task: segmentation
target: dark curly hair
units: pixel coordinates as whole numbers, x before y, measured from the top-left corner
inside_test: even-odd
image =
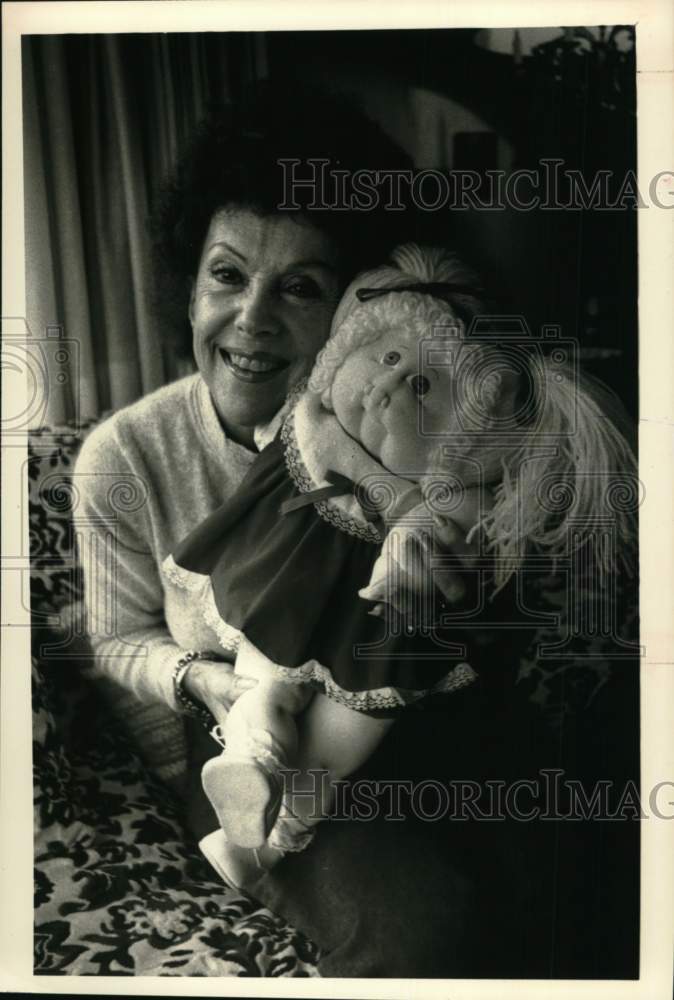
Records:
[[[231,204],[267,215],[277,212],[284,201],[284,172],[278,161],[285,158],[298,161],[293,168],[298,179],[313,176],[314,167],[306,161],[324,159],[328,178],[331,171],[391,171],[411,168],[411,160],[380,128],[346,100],[315,89],[309,92],[291,84],[258,87],[240,101],[214,109],[196,131],[176,169],[161,191],[152,220],[157,296],[163,327],[172,348],[183,357],[189,353],[190,338],[186,315],[190,279],[196,274],[204,240],[213,215],[220,209]],[[390,182],[381,177],[372,208],[364,211],[314,207],[314,188],[293,187],[293,202],[300,207],[290,216],[307,219],[337,243],[345,284],[361,269],[381,262],[393,245],[405,238],[409,213],[385,209]],[[332,184],[326,192],[326,205],[335,204],[337,196]]]

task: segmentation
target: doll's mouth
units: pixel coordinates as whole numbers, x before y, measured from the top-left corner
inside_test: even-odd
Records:
[[[219,353],[226,367],[240,380],[250,382],[260,382],[269,380],[289,367],[290,362],[286,359],[264,352],[258,352],[248,353],[220,348]]]

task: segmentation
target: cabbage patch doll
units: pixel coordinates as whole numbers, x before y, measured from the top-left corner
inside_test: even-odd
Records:
[[[164,563],[164,572],[183,587],[200,591],[205,617],[225,650],[236,655],[236,671],[258,681],[233,704],[220,739],[225,751],[205,764],[201,779],[223,828],[202,841],[201,848],[227,882],[241,887],[289,850],[300,850],[310,841],[317,819],[329,812],[332,786],[366,762],[405,705],[470,685],[476,677],[470,642],[457,645],[437,573],[437,526],[451,522],[465,536],[478,536],[493,565],[491,592],[502,590],[531,546],[553,554],[565,551],[570,521],[591,530],[600,514],[597,484],[587,471],[623,471],[633,464],[629,446],[599,404],[600,390],[533,353],[524,374],[499,338],[471,337],[471,321],[482,309],[474,280],[455,257],[441,250],[408,244],[394,251],[391,264],[362,275],[348,288],[336,312],[330,336],[309,379],[292,397],[279,434],[257,457],[236,495],[193,531]],[[573,504],[563,513],[540,502],[536,487],[549,476],[574,490]],[[327,775],[313,803],[284,795],[283,771],[294,769],[293,792],[314,788],[316,771]],[[626,519],[619,527],[626,539],[630,530]]]

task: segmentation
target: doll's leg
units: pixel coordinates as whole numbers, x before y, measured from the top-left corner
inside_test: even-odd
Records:
[[[282,776],[278,773],[295,755],[297,748],[297,731],[295,716],[307,706],[313,693],[308,687],[265,679],[239,697],[230,710],[224,727],[225,749],[222,755],[207,762],[202,771],[202,783],[229,841],[243,847],[262,847],[278,815],[283,791]]]
[[[223,827],[202,840],[199,846],[226,883],[238,889],[244,889],[277,863],[285,853],[303,850],[311,841],[316,823],[329,812],[332,798],[332,783],[357,769],[377,747],[393,720],[374,719],[345,708],[321,694],[312,697],[310,689],[283,684],[281,691],[252,689],[238,699],[239,710],[231,721],[232,733],[249,731],[248,724],[276,727],[280,715],[287,711],[291,718],[283,720],[283,725],[295,725],[295,714],[309,703],[308,708],[297,721],[299,730],[292,734],[297,742],[294,762],[300,770],[292,775],[292,790],[284,794],[277,820],[266,843],[259,850],[240,847],[241,838],[235,843],[225,835],[230,812],[237,790],[231,782],[221,783],[220,807],[217,811]],[[236,815],[248,816],[250,791],[258,776],[244,771],[239,784],[243,790],[236,808]],[[262,787],[263,813],[266,807],[268,791]],[[316,783],[317,771],[326,772],[326,781],[319,775]],[[253,802],[254,810],[260,811],[259,802]],[[282,739],[286,730],[277,728]],[[286,738],[286,746],[290,746],[293,738]],[[226,753],[214,760],[225,760]],[[255,832],[259,840],[259,822]],[[258,699],[252,697],[257,691]]]
[[[296,758],[299,774],[293,775],[292,794],[287,796],[288,805],[294,815],[306,825],[313,825],[328,814],[334,797],[332,783],[348,776],[365,763],[378,746],[394,722],[392,718],[375,718],[344,706],[323,694],[317,694],[298,722],[299,742]]]

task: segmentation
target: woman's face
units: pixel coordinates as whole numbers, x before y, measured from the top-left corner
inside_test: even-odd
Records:
[[[308,222],[285,215],[262,216],[243,208],[224,209],[214,215],[207,234],[190,300],[189,316],[193,332],[193,348],[197,366],[208,386],[223,426],[232,438],[251,446],[255,426],[268,422],[279,409],[293,385],[311,370],[316,354],[328,337],[331,320],[342,289],[338,268],[338,250],[329,237]]]

